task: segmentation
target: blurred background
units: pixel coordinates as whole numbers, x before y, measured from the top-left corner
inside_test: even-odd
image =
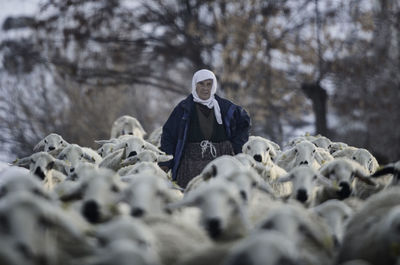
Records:
[[[382,163],[400,160],[400,0],[195,0],[0,0],[0,160],[8,161],[31,154],[33,146],[41,139],[52,132],[58,133],[66,140],[83,146],[96,147],[94,140],[110,138],[111,123],[121,115],[131,115],[138,119],[148,133],[163,125],[175,105],[190,93],[192,75],[197,69],[208,68],[215,72],[219,83],[219,94],[246,108],[252,118],[252,134],[263,136],[282,145],[293,137],[308,133],[325,135],[333,140],[368,149]]]

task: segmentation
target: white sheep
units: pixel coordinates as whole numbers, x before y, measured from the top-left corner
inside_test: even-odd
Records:
[[[173,186],[165,179],[151,174],[142,173],[131,177],[129,184],[122,192],[120,200],[126,202],[130,207],[132,216],[138,218],[150,215],[165,215],[167,212],[167,204],[175,202],[183,198],[183,193],[174,191],[171,187]]]
[[[353,160],[359,163],[360,164],[372,174],[378,169],[379,165],[375,157],[367,150],[362,148],[350,147],[346,147],[345,149],[332,153],[335,158],[341,157],[345,157]]]
[[[111,131],[110,136],[111,134],[110,138],[116,138],[122,135],[133,135],[142,138],[146,135],[146,133],[139,121],[135,118],[131,116],[127,115],[123,115],[114,121]]]
[[[57,150],[61,150],[67,146],[68,142],[62,138],[63,137],[55,133],[51,133],[44,138],[36,144],[33,150],[33,151],[38,152],[42,147],[46,153],[51,151],[53,152]]]
[[[233,240],[244,236],[247,234],[249,227],[249,221],[239,190],[237,186],[221,178],[214,178],[198,186],[198,188],[187,194],[185,194],[184,198],[176,203],[171,204],[169,208],[174,209],[182,207],[193,206],[201,208],[201,224],[207,231],[210,237],[216,240]]]
[[[314,215],[309,212],[304,208],[288,204],[281,207],[277,207],[269,211],[267,217],[259,224],[257,229],[252,233],[258,233],[259,230],[268,230],[277,231],[285,235],[288,239],[292,240],[298,249],[301,255],[301,259],[305,259],[305,264],[330,264],[334,256],[334,243],[329,231],[327,225]]]
[[[129,180],[128,174],[129,175],[135,175],[140,174],[146,172],[149,174],[156,175],[163,178],[168,179],[169,179],[168,174],[159,167],[156,163],[152,162],[141,162],[134,165],[124,167],[118,170],[118,175],[120,175],[122,180],[127,179],[125,180]]]
[[[343,240],[344,232],[344,228],[347,222],[353,213],[353,209],[344,202],[336,199],[332,199],[325,202],[313,208],[310,208],[311,211],[317,214],[323,218],[326,222],[329,228],[333,238],[336,248],[340,246]]]
[[[123,166],[134,165],[135,163],[142,162],[151,162],[156,163],[169,161],[169,160],[173,159],[173,156],[164,154],[157,153],[151,150],[143,150],[135,156],[126,158],[126,159],[121,162],[122,167]]]
[[[222,176],[228,175],[236,171],[239,171],[245,168],[242,163],[241,163],[236,159],[232,156],[226,155],[218,157],[213,160],[207,164],[200,174],[192,179],[188,184],[185,190],[185,194],[187,194],[198,187],[201,184],[208,181],[213,178],[220,177],[224,177]]]
[[[79,200],[81,202],[80,207],[81,214],[91,223],[100,223],[109,220],[118,213],[119,215],[117,202],[119,198],[121,190],[125,187],[116,172],[105,168],[92,169],[88,168],[83,174],[80,181],[69,190],[64,190],[65,194],[60,194],[60,200],[67,202]]]
[[[293,264],[303,264],[299,251],[293,241],[281,233],[274,231],[270,231],[266,232],[262,232],[251,236],[243,240],[234,246],[232,248],[227,255],[222,264],[223,265],[242,265],[246,264],[259,265]]]
[[[67,165],[64,170],[69,175],[73,174],[75,169],[80,163],[85,162],[89,162],[98,165],[102,160],[101,156],[94,151],[89,148],[82,147],[76,144],[70,144],[62,150],[58,155],[57,158],[66,162],[68,164]]]
[[[338,199],[342,200],[349,197],[353,192],[354,187],[353,182],[355,178],[356,178],[367,184],[372,187],[376,187],[376,183],[371,180],[368,176],[367,171],[360,165],[356,162],[346,158],[337,158],[327,163],[320,168],[320,173],[325,177],[329,179],[333,184],[332,188],[327,187],[325,186],[317,191],[316,199],[315,200],[316,204],[319,204],[329,199]]]
[[[30,261],[37,261],[33,264],[59,264],[64,265],[71,264],[75,258],[83,257],[91,254],[93,249],[91,244],[84,234],[90,230],[88,225],[81,226],[82,223],[62,210],[58,205],[26,192],[18,192],[7,196],[6,200],[0,200],[0,218],[2,225],[0,231],[0,246],[5,241],[14,248],[25,261],[19,264],[31,264]]]
[[[333,160],[333,157],[329,153],[329,152],[322,148],[317,147],[309,141],[305,140],[298,143],[290,149],[283,152],[279,155],[277,159],[276,164],[281,167],[287,171],[289,171],[293,168],[300,165],[309,165],[315,169],[317,169],[322,165],[327,162]]]
[[[322,185],[328,186],[328,187],[332,185],[330,181],[323,176],[316,170],[306,165],[302,165],[294,168],[290,171],[284,176],[276,180],[280,183],[284,183],[291,182],[291,193],[286,196],[286,198],[297,200],[307,206],[311,205],[314,199],[315,194],[318,188]]]
[[[43,185],[47,190],[51,190],[58,184],[64,181],[66,177],[63,173],[53,168],[59,167],[57,168],[63,168],[67,166],[64,161],[55,158],[49,154],[45,152],[39,152],[31,155],[31,156],[19,159],[13,162],[19,166],[29,166],[30,172],[36,176],[43,181]]]
[[[384,265],[395,264],[399,256],[399,247],[400,237],[398,232],[400,225],[400,188],[394,186],[393,188],[382,191],[368,198],[362,208],[352,216],[346,226],[343,242],[338,254],[337,263],[341,263],[347,261],[357,259],[361,259],[366,261],[373,265]]]
[[[277,156],[280,152],[280,146],[272,141],[262,137],[258,136],[250,136],[248,141],[244,144],[242,148],[242,152],[251,156],[258,162],[260,162],[266,165],[275,160]]]
[[[151,150],[160,155],[165,155],[165,153],[160,150],[155,146],[136,136],[128,136],[130,137],[125,137],[116,144],[114,151],[106,156],[98,166],[103,167],[114,169],[112,170],[118,171],[122,167],[121,162],[126,159],[132,157],[132,158],[136,156],[140,153],[145,150]]]

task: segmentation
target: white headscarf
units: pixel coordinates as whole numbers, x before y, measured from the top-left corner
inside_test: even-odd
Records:
[[[220,108],[218,103],[214,96],[216,92],[217,88],[217,81],[215,76],[214,73],[208,70],[204,69],[198,71],[193,75],[192,82],[192,93],[194,100],[194,102],[197,102],[208,107],[209,109],[214,108],[214,113],[218,124],[222,124],[222,121]],[[196,91],[196,84],[199,82],[208,79],[212,79],[213,81],[211,92],[209,99],[205,100],[200,99]]]

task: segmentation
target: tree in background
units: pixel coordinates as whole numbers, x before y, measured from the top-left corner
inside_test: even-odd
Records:
[[[8,131],[0,141],[9,143],[16,156],[28,152],[27,146],[33,146],[39,139],[52,132],[60,133],[69,141],[84,145],[93,145],[93,140],[108,138],[112,121],[121,115],[128,114],[137,117],[149,131],[162,124],[177,101],[189,93],[192,73],[199,68],[211,68],[217,73],[222,94],[248,108],[253,120],[253,134],[264,136],[281,144],[313,124],[317,132],[325,134],[335,140],[366,148],[381,155],[382,159],[391,160],[398,158],[398,137],[399,123],[393,112],[398,110],[394,102],[398,101],[399,76],[398,6],[390,1],[380,1],[381,9],[376,9],[372,0],[329,1],[317,0],[247,1],[153,0],[149,1],[91,0],[74,1],[47,0],[34,18],[10,18],[2,27],[8,31],[23,26],[31,28],[31,34],[24,39],[4,39],[0,51],[3,56],[3,66],[0,70],[3,93],[0,101],[6,103],[0,110],[1,131]],[[23,135],[18,135],[18,128],[25,128]],[[374,102],[379,102],[381,107],[375,107]]]

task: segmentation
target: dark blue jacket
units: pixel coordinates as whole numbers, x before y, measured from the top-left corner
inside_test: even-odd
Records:
[[[167,162],[159,163],[160,166],[166,166],[172,170],[172,179],[176,180],[177,171],[185,147],[190,121],[191,113],[194,108],[194,103],[192,93],[187,98],[183,100],[177,105],[164,125],[161,138],[161,150],[169,154],[174,156],[174,158]],[[240,153],[245,142],[248,141],[251,122],[250,117],[244,109],[228,100],[215,95],[215,98],[218,102],[220,107],[223,123],[228,139],[232,144],[235,154]]]

